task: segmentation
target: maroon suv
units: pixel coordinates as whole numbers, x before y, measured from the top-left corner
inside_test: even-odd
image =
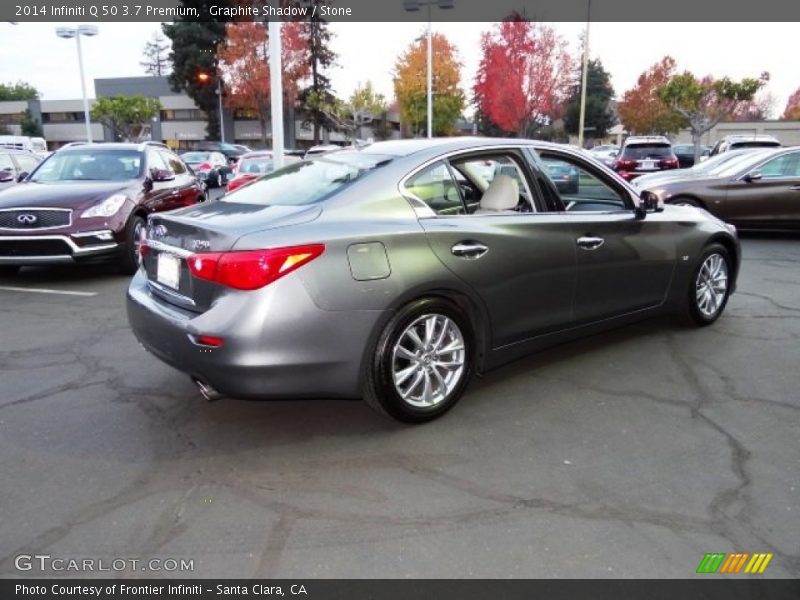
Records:
[[[118,262],[121,271],[131,273],[137,268],[139,237],[148,214],[186,206],[205,200],[205,189],[183,162],[163,144],[147,142],[142,144],[121,143],[77,145],[57,151],[40,164],[21,184],[0,192],[0,274],[11,275],[24,265],[52,264],[102,260]]]
[[[614,165],[614,170],[624,179],[629,182],[641,175],[671,169],[679,169],[679,162],[668,139],[662,136],[631,136],[626,139]]]

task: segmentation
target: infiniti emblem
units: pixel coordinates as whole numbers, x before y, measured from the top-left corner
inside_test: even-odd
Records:
[[[161,238],[167,235],[167,228],[163,225],[156,225],[152,230],[152,236],[156,238]]]
[[[20,224],[29,225],[36,223],[38,219],[36,215],[27,213],[17,215],[17,220]]]

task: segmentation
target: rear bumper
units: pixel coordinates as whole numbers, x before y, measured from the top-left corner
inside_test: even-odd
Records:
[[[151,291],[144,273],[140,270],[132,280],[127,295],[128,318],[134,334],[145,348],[165,363],[209,385],[225,396],[249,399],[317,398],[322,397],[356,398],[360,396],[361,363],[373,329],[383,313],[379,311],[350,311],[346,313],[322,310],[313,303],[299,279],[291,274],[263,289],[252,292],[236,292],[222,297],[205,313],[193,313],[167,303]],[[210,334],[225,339],[221,348],[213,349],[198,346],[191,337]]]
[[[116,257],[120,250],[120,245],[111,231],[103,230],[101,231],[72,234],[30,235],[0,235],[0,264],[21,266],[47,264],[59,264],[110,258]]]

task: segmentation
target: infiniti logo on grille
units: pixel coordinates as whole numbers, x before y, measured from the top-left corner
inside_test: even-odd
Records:
[[[36,215],[27,213],[25,213],[17,216],[16,220],[21,224],[27,225],[31,225],[37,222],[38,219]]]

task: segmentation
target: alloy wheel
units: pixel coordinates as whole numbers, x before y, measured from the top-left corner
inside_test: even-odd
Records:
[[[142,261],[141,252],[140,254],[142,232],[144,228],[144,224],[140,219],[135,223],[132,235],[132,251],[134,254],[134,264],[140,266]]]
[[[717,253],[711,253],[704,261],[698,273],[695,285],[697,308],[702,315],[707,318],[713,318],[721,309],[728,291],[728,267],[725,258]]]
[[[393,349],[392,360],[392,376],[396,392],[406,403],[419,408],[429,408],[437,405],[444,401],[456,387],[464,376],[466,361],[466,348],[463,335],[457,324],[450,318],[441,314],[425,314],[413,321],[400,335]]]

